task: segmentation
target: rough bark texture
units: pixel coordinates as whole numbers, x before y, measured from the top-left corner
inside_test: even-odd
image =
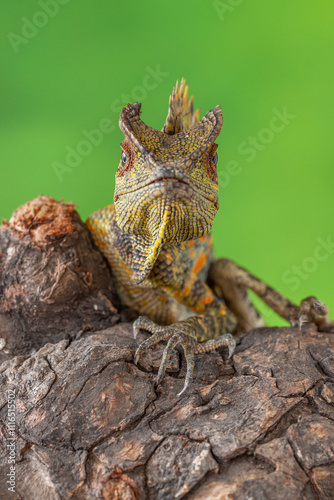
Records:
[[[88,231],[71,203],[56,202],[51,197],[41,196],[17,209],[8,223],[4,222],[0,229],[0,336],[2,340],[0,355],[0,362],[10,358],[14,354],[27,354],[47,343],[74,337],[84,331],[92,331],[115,324],[120,319],[117,314],[118,302],[112,285],[111,274],[100,252],[94,247]]]
[[[128,312],[122,312],[113,291],[110,274],[102,258],[92,246],[90,238],[71,205],[57,204],[51,198],[42,198],[25,206],[41,217],[52,217],[55,208],[70,215],[69,225],[64,224],[64,236],[49,240],[44,236],[53,234],[35,224],[18,235],[12,219],[1,231],[2,300],[0,314],[1,335],[6,339],[4,361],[0,368],[1,481],[0,498],[7,499],[175,499],[200,500],[255,499],[334,499],[334,350],[329,339],[310,328],[260,328],[240,336],[233,360],[225,361],[223,351],[198,355],[192,384],[189,391],[178,401],[176,395],[183,387],[185,371],[182,358],[176,350],[163,383],[155,389],[154,384],[163,349],[161,344],[143,356],[137,368],[132,361],[136,347],[147,336],[143,332],[136,341],[132,338],[131,323],[119,320],[130,317]],[[8,389],[15,392],[16,422],[16,493],[7,490],[10,431],[8,426]]]

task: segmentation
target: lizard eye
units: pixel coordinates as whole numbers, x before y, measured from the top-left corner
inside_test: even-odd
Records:
[[[211,162],[214,167],[216,166],[218,161],[218,157],[217,153],[215,153],[212,158],[211,161]]]
[[[129,158],[129,157],[123,150],[121,157],[122,165],[124,166],[127,162]]]

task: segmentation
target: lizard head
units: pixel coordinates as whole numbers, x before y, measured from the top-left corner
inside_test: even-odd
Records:
[[[114,199],[117,225],[124,232],[144,238],[147,254],[143,259],[142,269],[134,279],[138,283],[145,278],[153,266],[163,244],[167,243],[176,244],[188,240],[199,238],[209,233],[218,208],[218,196],[217,157],[215,140],[220,132],[222,124],[222,113],[219,105],[210,111],[197,123],[189,128],[176,133],[156,130],[146,125],[140,118],[140,103],[126,105],[120,116],[120,127],[126,137],[121,144],[122,150],[120,162],[117,172]]]

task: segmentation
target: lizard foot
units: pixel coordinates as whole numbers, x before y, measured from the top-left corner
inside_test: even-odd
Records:
[[[173,349],[178,345],[182,346],[186,360],[187,368],[184,387],[178,395],[179,398],[187,389],[192,378],[193,374],[196,353],[201,353],[208,352],[223,346],[227,346],[229,351],[229,359],[232,355],[235,348],[236,342],[231,334],[225,334],[217,338],[209,340],[205,342],[198,343],[196,338],[200,338],[204,335],[198,317],[192,317],[174,324],[167,326],[160,326],[145,317],[140,317],[133,323],[133,331],[135,339],[140,329],[144,329],[152,333],[151,337],[141,343],[136,351],[134,358],[135,363],[137,365],[140,355],[150,347],[164,340],[169,340],[163,354],[162,361],[157,375],[156,386],[160,383],[165,373],[167,364]]]
[[[299,330],[304,323],[313,323],[317,325],[319,331],[334,331],[334,323],[329,320],[328,315],[328,307],[322,302],[312,296],[303,300],[299,308],[297,308],[298,316],[289,321],[293,327],[298,325]]]

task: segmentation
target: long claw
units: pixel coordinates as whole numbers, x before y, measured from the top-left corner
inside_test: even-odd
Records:
[[[189,385],[192,378],[194,369],[195,361],[194,351],[192,348],[189,352],[187,348],[185,350],[185,356],[186,360],[187,368],[186,376],[184,386],[181,392],[179,393],[178,393],[177,397],[181,397],[186,391]]]
[[[304,323],[303,312],[301,311],[298,316],[298,329],[301,330],[302,328],[302,324]]]
[[[185,383],[183,388],[181,392],[180,390],[180,393],[177,394],[177,397],[180,398],[186,391],[188,387],[189,383],[190,382],[186,383]]]
[[[160,383],[165,373],[168,360],[169,360],[173,349],[179,342],[177,335],[173,335],[169,340],[164,350],[163,355],[162,361],[160,365],[155,385],[156,388],[159,383]]]
[[[141,354],[143,350],[139,348],[141,348],[141,346],[139,346],[136,351],[134,357],[134,364],[137,365]]]
[[[234,352],[236,345],[236,341],[234,337],[230,334],[226,334],[225,337],[227,338],[228,342],[228,358],[229,360],[232,356]]]
[[[139,328],[137,328],[136,329],[135,324],[133,324],[133,335],[134,339],[136,339],[139,331]]]

